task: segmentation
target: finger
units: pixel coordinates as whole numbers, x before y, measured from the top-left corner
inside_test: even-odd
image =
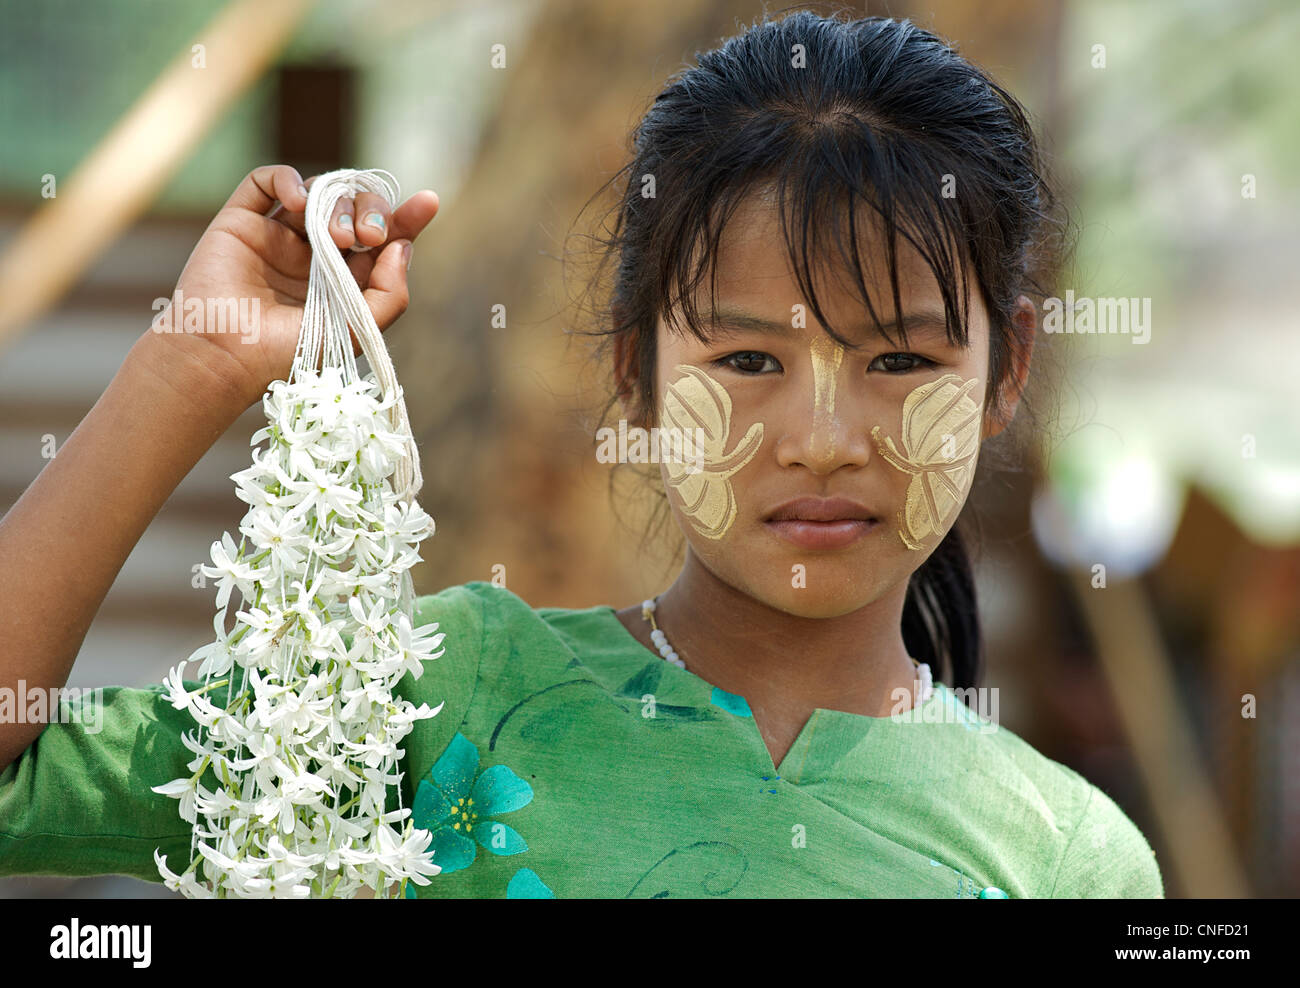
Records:
[[[414,194],[392,211],[384,198],[368,193],[362,193],[357,197],[367,196],[388,220],[388,238],[413,240],[436,215],[440,206],[440,201],[435,191],[424,189]],[[355,237],[355,216],[362,211],[353,199],[343,197],[336,204],[328,228],[332,241],[341,249],[347,251],[355,244],[364,244],[371,239],[368,232],[361,238]],[[267,217],[292,229],[304,242],[308,240],[305,225],[305,212],[306,200],[304,196],[301,208],[291,209],[283,202],[278,203]],[[360,285],[364,285],[374,264],[375,251],[348,251],[347,263]],[[314,175],[305,180],[304,186],[309,190],[318,176]]]
[[[351,251],[345,254],[345,262],[358,286],[363,289],[369,284],[369,279],[377,259],[381,252],[376,250],[368,251]]]
[[[374,247],[383,244],[388,240],[391,209],[387,201],[379,195],[362,191],[356,196],[354,206],[354,217],[356,221],[355,233],[360,245]]]
[[[266,165],[253,169],[243,180],[226,202],[225,208],[246,209],[265,216],[277,202],[282,202],[300,212],[305,210],[307,194],[299,189],[305,185],[297,170],[287,165]]]
[[[384,248],[370,273],[369,286],[362,292],[380,330],[387,329],[405,310],[409,302],[409,297],[406,278],[407,268],[403,256],[403,248],[410,241],[393,241]]]
[[[438,196],[431,190],[424,189],[415,193],[393,212],[389,225],[389,237],[393,239],[403,239],[414,240],[437,213],[439,206]]]
[[[307,239],[303,213],[294,213],[287,210],[282,203],[273,209],[267,218],[291,229],[302,239]]]
[[[424,228],[437,212],[439,205],[438,195],[430,190],[422,190],[412,196],[392,214],[390,234],[393,240],[411,240]],[[366,286],[379,251],[349,251],[346,264],[360,286]]]
[[[346,250],[356,243],[354,228],[354,203],[352,197],[340,197],[334,208],[328,227],[332,239],[339,248]]]
[[[435,215],[439,205],[438,197],[430,190],[421,190],[392,212],[389,234],[390,242],[400,240],[413,240]],[[350,254],[347,264],[361,286],[367,285],[366,279],[373,267],[376,250],[362,252],[357,250]]]
[[[302,209],[293,209],[286,206],[284,202],[280,202],[268,215],[268,218],[287,226],[300,236],[305,242],[308,238],[305,226],[305,210],[306,201],[304,197]],[[309,190],[317,176],[311,176],[305,180],[304,187]]]
[[[336,246],[342,250],[347,250],[357,242],[353,230],[355,208],[352,199],[348,197],[341,197],[334,206],[327,228],[329,235]],[[304,240],[309,239],[305,227],[305,199],[302,210],[290,210],[281,203],[268,217],[291,228]],[[308,190],[317,176],[313,176],[304,183]]]

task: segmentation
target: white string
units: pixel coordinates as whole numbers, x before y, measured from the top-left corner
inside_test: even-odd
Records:
[[[360,379],[348,330],[355,335],[380,387],[382,399],[393,401],[387,413],[394,432],[405,438],[407,454],[397,462],[392,484],[400,499],[409,504],[423,488],[418,449],[412,435],[403,394],[379,328],[343,256],[328,232],[328,224],[338,200],[365,191],[384,197],[394,210],[398,204],[401,190],[393,174],[381,169],[340,169],[318,175],[309,189],[304,221],[312,252],[306,301],[299,340],[289,380],[293,384],[307,371],[318,372],[326,367],[339,367],[344,385]],[[371,249],[357,245],[356,251]]]

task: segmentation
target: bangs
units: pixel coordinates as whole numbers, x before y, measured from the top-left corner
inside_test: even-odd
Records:
[[[673,262],[661,268],[660,313],[669,327],[683,323],[703,344],[715,340],[712,312],[716,307],[717,260],[724,231],[738,209],[751,199],[772,203],[777,209],[791,271],[811,312],[831,337],[852,350],[857,347],[827,318],[814,287],[830,275],[833,284],[844,285],[844,275],[875,329],[894,345],[908,346],[898,276],[898,237],[903,237],[919,254],[940,286],[948,341],[961,348],[968,346],[967,319],[968,280],[964,240],[966,225],[956,198],[940,195],[957,167],[942,168],[911,141],[880,139],[870,125],[849,114],[836,115],[834,124],[788,120],[762,134],[747,135],[769,147],[795,148],[797,153],[769,163],[750,177],[711,180],[665,224],[667,241],[658,247]],[[883,246],[900,343],[884,331],[877,301],[871,298],[863,261],[874,271]],[[704,280],[709,282],[709,309],[701,314],[694,298]],[[842,144],[855,142],[860,146],[845,155]],[[862,162],[863,175],[852,172],[854,161]]]

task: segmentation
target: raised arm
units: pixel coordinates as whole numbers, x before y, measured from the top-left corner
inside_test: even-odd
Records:
[[[16,689],[19,678],[25,680],[28,690],[64,686],[90,624],[123,563],[162,504],[201,457],[248,405],[199,358],[177,359],[196,348],[149,335],[137,342],[95,406],[0,523],[0,615],[6,647],[0,654],[0,685]],[[0,723],[0,769],[9,764],[40,734],[43,724]]]
[[[267,165],[250,172],[211,223],[188,260],[177,286],[182,298],[256,299],[260,323],[236,333],[155,333],[152,326],[133,346],[100,400],[0,522],[0,626],[6,646],[0,656],[0,687],[16,691],[20,678],[30,690],[63,687],[91,623],[118,572],[150,521],[187,473],[242,412],[259,400],[272,381],[286,377],[292,365],[312,254],[302,229],[306,199],[298,172],[286,165]],[[383,198],[367,194],[341,200],[329,227],[335,243],[344,250],[359,242],[377,249],[352,254],[348,262],[381,330],[392,324],[407,306],[406,272],[410,242],[437,212],[437,196],[422,190],[392,212]],[[0,771],[16,759],[40,735],[43,724],[0,723]],[[383,229],[339,220],[373,213],[383,216]]]

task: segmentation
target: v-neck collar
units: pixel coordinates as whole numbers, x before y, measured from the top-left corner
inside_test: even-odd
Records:
[[[853,813],[852,808],[946,783],[960,787],[971,771],[955,747],[971,751],[964,734],[988,724],[943,683],[935,680],[930,699],[899,717],[876,717],[824,708],[814,708],[777,768],[744,699],[721,691],[694,673],[668,663],[642,643],[621,623],[613,606],[601,605],[583,609],[535,608],[570,654],[569,667],[576,675],[579,669],[619,701],[640,700],[650,693],[659,709],[675,705],[682,724],[711,722],[730,736],[725,750],[745,753],[735,763],[723,766],[732,785],[752,786],[761,799],[783,801],[754,804],[758,812],[770,805],[797,807],[799,800],[809,799],[849,820],[861,830],[861,838],[898,865],[889,869],[899,878],[906,871],[915,884],[907,893],[975,897],[988,882],[979,877],[985,869],[955,846],[947,857],[961,857],[968,874],[944,862],[942,853],[877,823],[870,812]],[[919,802],[898,802],[923,813],[927,798],[923,792]],[[618,703],[633,716],[643,716],[635,704]],[[898,733],[910,725],[919,728],[906,734]]]
[[[717,710],[749,721],[749,729],[761,755],[761,765],[772,774],[793,783],[827,765],[825,756],[835,762],[846,752],[841,750],[859,745],[871,732],[889,732],[905,727],[949,721],[934,708],[954,700],[944,683],[934,681],[931,696],[921,705],[897,717],[889,715],[878,717],[827,708],[814,708],[778,766],[773,766],[770,752],[745,702],[746,712],[740,713],[717,701],[720,693],[724,699],[739,696],[722,690],[689,670],[673,665],[648,648],[626,628],[611,605],[600,605],[586,609],[585,613],[602,619],[608,632],[604,637],[609,651],[583,655],[582,662],[611,689],[619,689],[637,678],[638,672],[649,672],[659,682],[655,691],[657,703]]]

